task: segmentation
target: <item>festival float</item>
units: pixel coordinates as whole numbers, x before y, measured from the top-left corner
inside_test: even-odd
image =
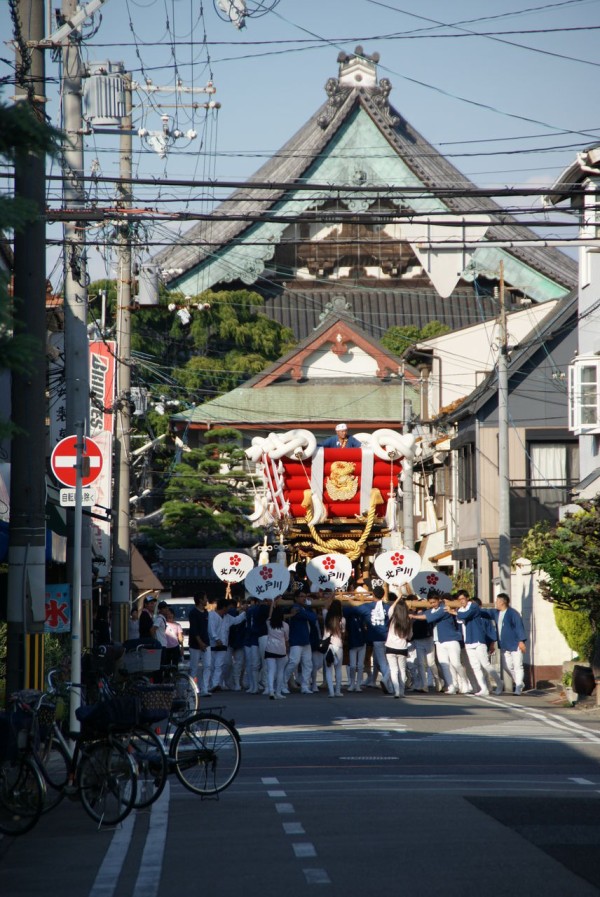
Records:
[[[318,446],[316,436],[308,429],[295,429],[282,433],[271,433],[266,437],[255,437],[246,452],[248,460],[254,463],[257,475],[254,512],[250,517],[254,528],[264,531],[265,539],[259,564],[268,560],[267,538],[275,544],[279,560],[283,560],[284,541],[289,562],[310,558],[327,553],[335,553],[346,557],[362,571],[367,566],[362,559],[380,554],[383,537],[393,534],[392,547],[401,547],[399,504],[404,476],[403,462],[414,460],[415,438],[383,427],[371,433],[352,434],[361,444],[360,448],[330,448]]]

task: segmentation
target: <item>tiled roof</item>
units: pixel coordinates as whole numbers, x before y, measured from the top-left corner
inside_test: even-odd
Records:
[[[254,225],[245,221],[220,219],[227,215],[256,214],[271,209],[287,192],[280,187],[268,188],[268,184],[288,184],[291,191],[295,182],[301,182],[310,168],[338,131],[359,106],[370,116],[390,144],[426,187],[432,191],[450,186],[458,191],[472,192],[475,185],[419,134],[393,107],[382,104],[378,90],[345,87],[338,90],[336,105],[327,100],[281,149],[259,169],[247,183],[261,185],[253,188],[235,191],[229,199],[216,208],[214,215],[192,227],[184,236],[185,245],[174,245],[162,251],[154,258],[154,262],[164,268],[190,271]],[[496,221],[489,230],[489,238],[504,240],[535,239],[537,234],[520,224],[489,197],[457,196],[444,198],[444,203],[452,212],[461,213],[479,211],[491,214]],[[552,247],[521,246],[508,249],[508,253],[569,290],[577,283],[577,262]],[[170,275],[174,281],[181,275]]]
[[[348,313],[360,328],[373,337],[380,339],[390,327],[413,325],[421,328],[430,321],[437,320],[448,325],[452,331],[498,317],[498,302],[489,296],[477,296],[472,288],[455,292],[450,299],[443,299],[432,289],[382,289],[359,287],[350,290],[340,285],[325,289],[312,288],[304,289],[287,289],[265,296],[264,314],[291,329],[298,339],[303,339],[311,334],[321,323],[320,316],[335,297],[343,296],[350,307]]]

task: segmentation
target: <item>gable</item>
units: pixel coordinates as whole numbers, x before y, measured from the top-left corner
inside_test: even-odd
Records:
[[[492,222],[488,215],[479,214],[475,225],[428,191],[428,187],[393,145],[361,102],[357,104],[304,174],[303,184],[316,184],[316,191],[290,190],[264,214],[264,220],[251,226],[237,239],[225,245],[199,265],[183,274],[174,284],[186,294],[198,294],[218,284],[240,281],[248,285],[255,284],[268,267],[282,241],[298,241],[298,235],[289,221],[314,213],[315,223],[306,227],[308,245],[315,247],[329,239],[343,240],[342,225],[323,223],[320,217],[351,213],[377,215],[383,201],[386,215],[396,209],[401,220],[379,226],[356,225],[382,236],[372,241],[383,256],[382,263],[365,268],[365,274],[384,280],[391,278],[386,252],[393,257],[392,244],[397,256],[413,255],[429,281],[443,298],[451,295],[459,280],[471,281],[481,272],[497,271],[503,261],[507,285],[520,290],[539,302],[565,295],[566,288],[502,248],[491,246],[468,250],[464,248],[432,250],[423,244],[428,240],[451,239],[481,241]],[[311,273],[310,262],[301,251],[295,262],[297,276],[310,280],[320,276],[320,268]],[[336,190],[333,209],[331,191],[322,189],[324,184],[344,184],[349,188]],[[365,194],[351,188],[355,187],[383,185],[382,190]],[[357,229],[352,239],[361,245],[368,241]],[[350,272],[342,265],[338,277],[348,276]],[[422,191],[402,193],[401,187]],[[394,190],[388,192],[385,185],[394,185]],[[326,216],[318,216],[325,206]]]

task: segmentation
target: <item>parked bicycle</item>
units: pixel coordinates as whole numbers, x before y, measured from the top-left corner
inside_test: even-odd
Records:
[[[70,744],[54,719],[49,727],[47,711],[53,695],[25,692],[15,694],[9,716],[9,748],[6,762],[2,764],[3,779],[0,791],[0,830],[7,834],[21,834],[33,827],[44,809],[50,809],[66,796],[80,800],[87,813],[101,826],[114,825],[123,820],[135,805],[137,789],[137,768],[134,758],[119,738],[116,732],[131,725],[135,699],[115,698],[100,705],[80,708],[81,732],[69,732]],[[14,797],[6,792],[11,779],[20,784],[21,802],[25,805],[21,822],[16,818]],[[42,785],[40,794],[35,779]]]
[[[241,740],[233,720],[227,720],[221,713],[222,708],[209,708],[205,710],[195,710],[197,691],[194,684],[194,712],[190,713],[185,710],[189,704],[181,699],[181,691],[177,684],[183,681],[180,670],[175,682],[154,684],[143,674],[149,670],[134,670],[126,685],[127,692],[137,696],[141,703],[140,725],[136,729],[139,744],[130,744],[139,768],[138,791],[138,806],[146,806],[158,797],[163,790],[165,777],[173,771],[186,788],[204,797],[214,796],[228,787],[236,777],[241,761]],[[119,693],[122,683],[113,676],[97,671],[94,683],[99,696],[112,697]],[[167,769],[163,776],[163,760],[151,726],[167,721],[161,742],[165,746]],[[147,733],[144,737],[140,731],[140,727]]]

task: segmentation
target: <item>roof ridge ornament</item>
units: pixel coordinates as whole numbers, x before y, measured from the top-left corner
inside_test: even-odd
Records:
[[[369,94],[386,123],[393,127],[400,123],[400,118],[392,114],[389,105],[389,97],[392,87],[391,82],[387,79],[377,80],[377,66],[381,56],[376,52],[370,55],[364,53],[363,49],[360,45],[355,48],[354,54],[349,55],[344,52],[339,53],[337,60],[339,65],[339,71],[338,78],[329,78],[325,85],[325,90],[329,97],[327,107],[318,120],[318,125],[323,129],[327,128],[337,111],[347,98],[350,92],[354,90]]]

